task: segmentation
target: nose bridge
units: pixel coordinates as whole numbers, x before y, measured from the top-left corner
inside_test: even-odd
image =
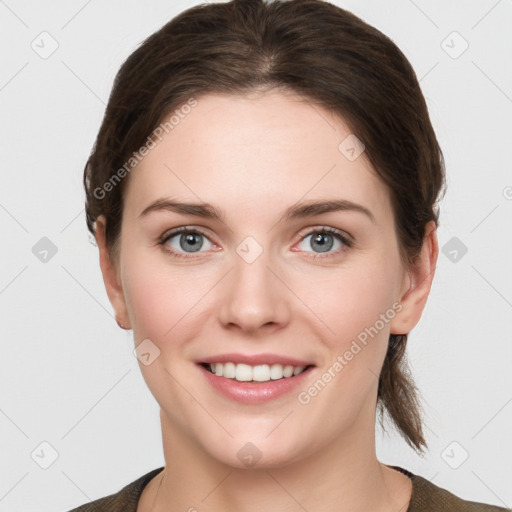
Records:
[[[244,330],[253,330],[270,323],[281,324],[286,321],[288,311],[286,289],[280,281],[275,276],[274,263],[271,256],[272,251],[263,247],[254,237],[248,236],[236,248],[233,258],[233,269],[229,274],[222,300],[221,313],[221,319],[224,324],[236,324]]]

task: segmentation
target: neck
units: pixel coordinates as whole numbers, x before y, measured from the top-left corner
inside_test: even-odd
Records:
[[[259,469],[235,468],[222,463],[210,456],[187,435],[177,430],[163,411],[161,415],[164,446],[165,468],[154,480],[150,495],[146,496],[147,510],[152,512],[174,510],[223,512],[230,509],[239,512],[260,512],[264,510],[297,511],[311,511],[361,512],[369,510],[377,512],[395,511],[406,512],[412,490],[412,484],[408,477],[380,463],[376,458],[374,429],[362,431],[359,424],[313,454],[285,466]],[[365,419],[362,424],[375,425]],[[146,510],[143,506],[137,510]]]

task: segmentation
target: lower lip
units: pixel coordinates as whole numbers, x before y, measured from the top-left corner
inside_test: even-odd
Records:
[[[314,367],[309,367],[300,374],[296,376],[263,382],[241,382],[234,379],[218,376],[205,369],[202,365],[198,365],[200,369],[205,376],[210,385],[226,397],[241,403],[250,404],[259,404],[268,402],[289,393],[300,386],[310,374]]]

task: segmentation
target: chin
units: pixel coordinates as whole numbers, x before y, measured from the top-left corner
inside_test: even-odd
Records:
[[[260,434],[253,436],[246,434],[227,439],[221,444],[216,440],[209,443],[202,442],[203,450],[208,453],[211,457],[221,463],[234,468],[241,469],[267,469],[284,467],[297,461],[306,455],[306,447],[299,445],[300,440],[291,440],[288,432],[286,445],[277,436],[272,440],[272,435],[267,438]]]

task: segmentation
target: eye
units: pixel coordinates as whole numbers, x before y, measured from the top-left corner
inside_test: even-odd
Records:
[[[307,252],[311,249],[321,257],[323,253],[327,253],[326,257],[333,255],[338,254],[347,250],[352,246],[352,241],[342,232],[334,228],[324,227],[310,232],[304,235],[298,246],[300,250]]]
[[[209,239],[207,235],[197,228],[181,227],[165,234],[159,242],[159,243],[170,256],[174,258],[194,258],[193,254],[203,252],[214,249],[217,246]],[[353,243],[350,237],[345,235],[342,231],[329,227],[323,227],[312,231],[303,235],[301,241],[298,245],[300,251],[309,252],[311,248],[315,254],[313,258],[322,258],[337,255],[348,250]]]
[[[191,254],[201,252],[201,249],[210,250],[212,249],[214,245],[204,233],[195,228],[182,227],[172,231],[172,232],[165,234],[161,241],[159,242],[170,255],[174,257],[188,257],[187,254]]]

